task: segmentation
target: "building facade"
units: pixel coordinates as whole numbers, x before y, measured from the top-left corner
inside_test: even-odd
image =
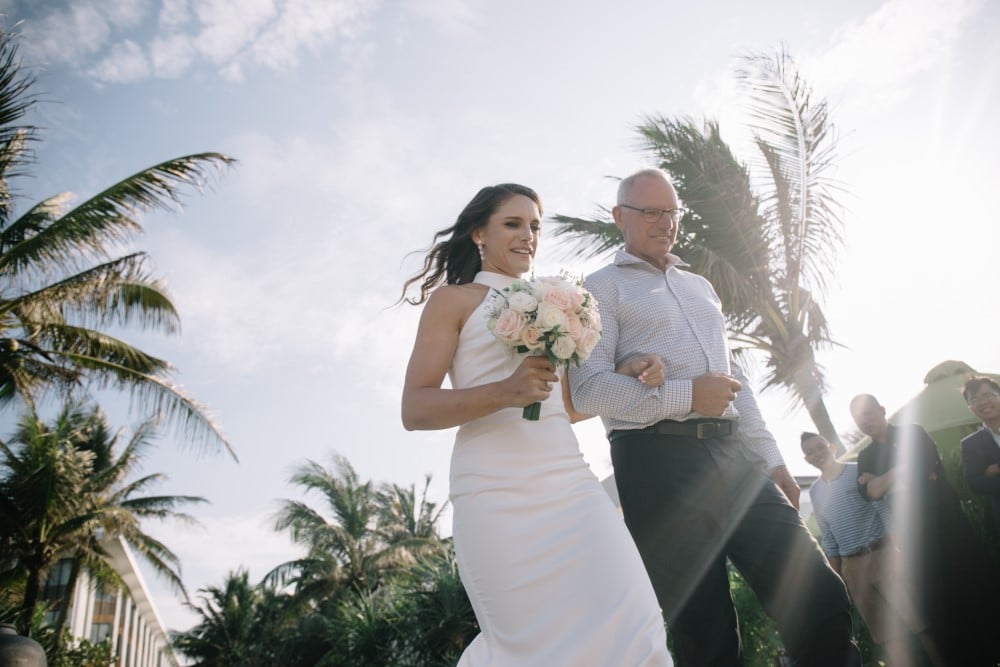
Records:
[[[111,557],[110,563],[122,581],[122,588],[112,589],[97,583],[86,571],[81,571],[76,582],[67,616],[67,630],[72,637],[97,642],[110,640],[114,657],[113,667],[178,667],[179,663],[169,644],[169,638],[127,544],[121,538],[106,540],[104,547]],[[63,559],[53,568],[45,585],[43,596],[49,600],[56,600],[66,595],[73,563],[71,559]]]

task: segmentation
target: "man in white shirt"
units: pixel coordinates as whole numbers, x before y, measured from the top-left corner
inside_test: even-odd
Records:
[[[608,433],[615,475],[625,520],[640,551],[674,639],[677,665],[741,665],[742,649],[728,581],[727,558],[737,567],[778,625],[787,652],[798,665],[860,665],[860,654],[851,640],[850,604],[845,588],[802,523],[796,509],[799,490],[763,420],[742,371],[731,355],[718,295],[704,278],[680,269],[685,264],[671,252],[684,211],[666,172],[648,168],[623,179],[612,214],[625,239],[625,249],[618,251],[612,264],[589,276],[585,284],[598,301],[603,329],[601,340],[586,362],[570,372],[573,403],[582,412],[601,415]],[[656,354],[663,361],[665,381],[658,388],[614,373],[617,363],[639,354]]]

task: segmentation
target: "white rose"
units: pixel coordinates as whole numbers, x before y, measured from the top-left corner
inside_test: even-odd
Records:
[[[509,308],[520,313],[527,313],[534,312],[538,307],[538,302],[530,293],[523,291],[519,291],[511,294],[507,299]]]
[[[535,324],[545,331],[550,331],[557,326],[564,330],[566,327],[566,316],[562,310],[550,303],[544,301],[538,304],[538,309]]]
[[[569,360],[576,351],[576,345],[571,337],[567,335],[563,335],[558,337],[553,343],[551,347],[551,351],[558,359],[565,360]]]

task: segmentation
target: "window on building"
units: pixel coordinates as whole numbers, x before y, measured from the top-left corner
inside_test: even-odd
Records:
[[[114,591],[101,586],[95,593],[93,609],[93,618],[94,622],[112,622],[115,610],[116,595]]]
[[[95,623],[92,625],[90,641],[95,642],[101,642],[108,639],[111,635],[112,627],[112,623]]]

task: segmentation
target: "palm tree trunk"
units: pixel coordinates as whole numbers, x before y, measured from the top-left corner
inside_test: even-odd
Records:
[[[814,376],[808,373],[800,373],[795,383],[797,392],[802,399],[806,409],[819,433],[829,442],[834,445],[838,457],[843,455],[846,451],[834,426],[824,402],[822,389]]]
[[[32,624],[34,609],[38,600],[40,589],[40,585],[41,567],[33,567],[29,565],[25,587],[24,595],[18,619],[18,632],[24,636],[31,637]]]

